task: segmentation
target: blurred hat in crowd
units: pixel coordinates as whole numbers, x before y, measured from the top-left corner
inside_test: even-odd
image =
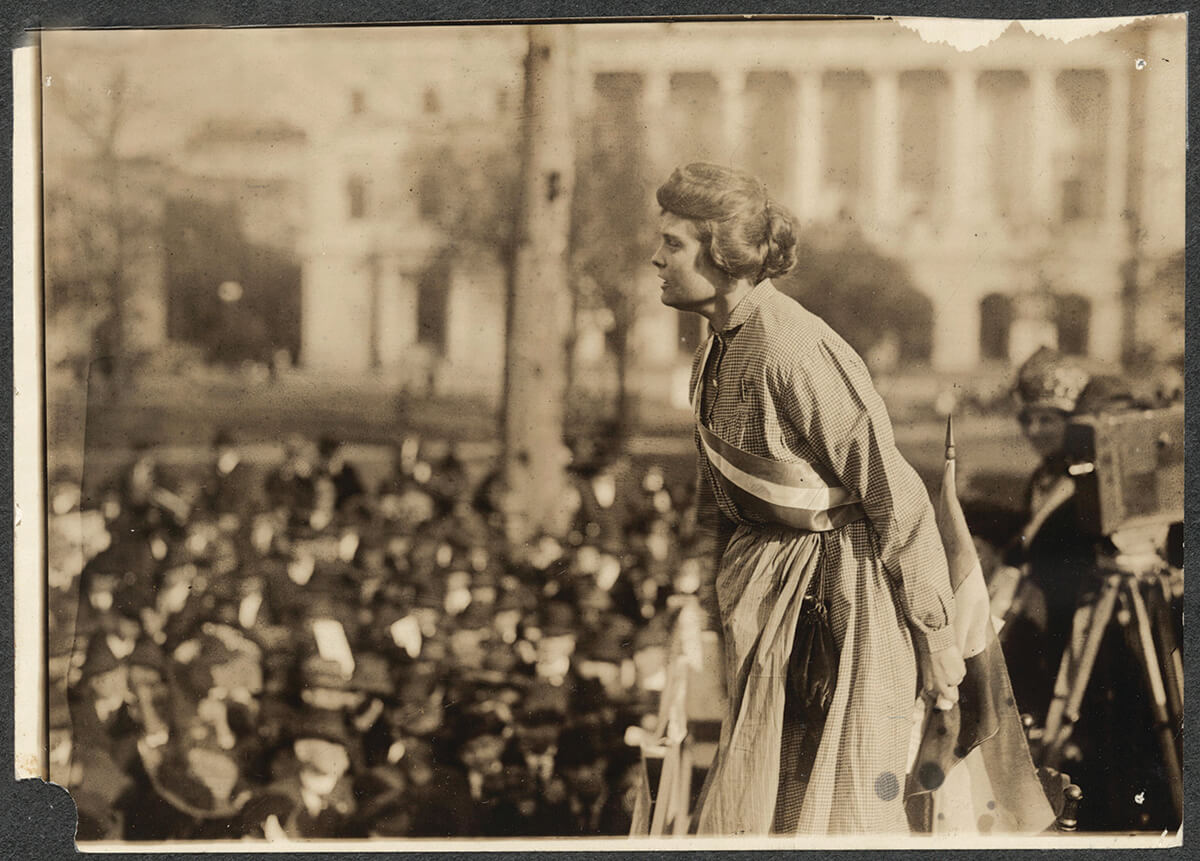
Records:
[[[585,639],[579,648],[582,657],[592,661],[620,664],[627,658],[631,658],[633,653],[633,626],[623,617],[611,613],[606,619],[606,624],[590,638]],[[629,624],[628,630],[619,621],[623,621]]]
[[[581,727],[567,727],[559,734],[555,759],[556,769],[566,770],[595,764],[603,758],[603,753],[592,731]]]
[[[302,708],[293,714],[291,724],[291,736],[296,741],[307,739],[318,739],[345,746],[349,743],[349,735],[343,711],[318,708]]]
[[[1076,360],[1048,347],[1041,347],[1019,368],[1015,389],[1015,393],[1023,409],[1038,408],[1049,408],[1071,413],[1075,411],[1078,400],[1089,380],[1089,373]]]
[[[166,670],[166,662],[161,648],[150,638],[145,636],[140,638],[128,659],[128,664],[132,667],[136,666],[152,670],[162,675]]]
[[[300,676],[303,684],[306,688],[336,690],[340,691],[349,689],[349,681],[342,672],[341,666],[338,662],[324,658],[318,654],[314,653],[309,655],[301,661]]]
[[[507,706],[501,703],[483,702],[462,710],[455,722],[455,735],[462,742],[483,736],[505,737],[510,734],[509,723],[513,717]]]
[[[518,714],[519,721],[526,724],[547,723],[560,723],[569,711],[569,695],[564,687],[540,682],[532,685],[526,693]]]
[[[392,696],[395,692],[395,686],[392,679],[389,664],[383,657],[373,652],[357,654],[354,672],[349,684],[350,688],[365,693],[380,696]]]
[[[111,544],[87,562],[83,571],[85,579],[97,575],[106,575],[114,577],[121,581],[128,575],[135,576],[148,573],[153,570],[156,561],[146,541],[137,537],[127,537],[113,540]]]
[[[564,601],[550,601],[545,606],[542,614],[543,622],[541,626],[544,635],[551,637],[577,633],[577,616],[575,608],[570,604]]]
[[[329,433],[325,433],[320,436],[317,442],[317,451],[322,457],[327,458],[336,453],[342,446],[341,440]]]
[[[216,449],[234,447],[237,443],[235,436],[229,428],[225,427],[220,427],[215,433],[212,440],[212,448]]]

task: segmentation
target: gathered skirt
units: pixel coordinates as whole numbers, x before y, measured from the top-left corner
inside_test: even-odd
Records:
[[[799,811],[785,818],[798,834],[908,833],[903,791],[917,695],[917,663],[912,638],[905,623],[894,583],[881,563],[872,526],[863,519],[830,532],[808,533],[782,527],[739,527],[724,552],[715,585],[723,633],[728,701],[717,753],[700,796],[695,818],[699,835],[769,835],[776,824],[777,801],[800,796]],[[820,734],[788,745],[811,759],[800,768],[781,767],[788,666],[803,597],[818,570],[823,568],[825,597],[840,655],[837,687],[823,726],[807,728]]]

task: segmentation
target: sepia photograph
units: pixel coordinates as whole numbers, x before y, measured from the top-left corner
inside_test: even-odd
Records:
[[[29,175],[17,181],[15,308],[17,769],[70,792],[81,851],[297,850],[1179,846],[1183,816],[1183,584],[1187,15],[996,21],[878,17],[646,20],[322,27],[41,30],[15,83]]]

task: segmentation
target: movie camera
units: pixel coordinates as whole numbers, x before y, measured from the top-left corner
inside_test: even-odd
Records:
[[[1150,701],[1177,816],[1182,816],[1182,663],[1175,604],[1182,591],[1182,570],[1169,564],[1166,542],[1170,529],[1184,518],[1184,406],[1179,404],[1156,409],[1123,408],[1075,418],[1066,430],[1065,447],[1075,483],[1074,495],[1078,529],[1099,539],[1096,572],[1103,582],[1095,597],[1077,609],[1077,623],[1082,622],[1084,636],[1067,647],[1061,662],[1037,757],[1042,766],[1057,768],[1062,763],[1075,723],[1089,718],[1080,712],[1103,640],[1114,622],[1123,632],[1126,645],[1137,657]]]

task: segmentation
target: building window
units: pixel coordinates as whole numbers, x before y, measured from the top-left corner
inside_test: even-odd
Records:
[[[948,157],[947,137],[948,129],[948,78],[941,71],[911,71],[900,74],[900,178],[903,217],[916,217],[925,220],[936,220],[944,214],[946,183],[943,167]]]
[[[870,80],[865,73],[854,71],[825,73],[823,80],[822,105],[825,118],[822,163],[825,168],[825,191],[833,196],[837,204],[835,212],[840,217],[853,217],[864,209],[871,193],[870,177],[872,136],[870,132]]]
[[[1028,213],[1028,198],[1031,185],[1030,166],[1030,123],[1022,119],[1030,116],[1031,104],[1029,79],[1024,73],[1013,71],[991,71],[980,74],[977,87],[982,116],[983,163],[984,179],[982,187],[987,205],[994,216],[1011,223],[1023,223]]]
[[[1061,218],[1064,223],[1099,220],[1103,213],[1106,176],[1107,143],[1109,119],[1109,99],[1107,78],[1104,72],[1095,70],[1071,70],[1058,75],[1056,89],[1059,106],[1066,121],[1063,125],[1061,144],[1056,154],[1056,174],[1059,180]]]
[[[367,185],[365,179],[359,176],[351,176],[347,181],[346,189],[348,202],[349,219],[361,219],[366,216],[367,206]]]
[[[1009,357],[1009,342],[1014,313],[1011,296],[993,293],[983,298],[980,308],[980,354],[985,359],[1007,361]]]
[[[365,99],[365,93],[360,89],[355,89],[351,91],[351,105],[350,109],[352,114],[357,115],[364,113],[366,104]]]
[[[430,87],[425,90],[423,97],[423,109],[426,114],[437,114],[441,111],[440,99],[436,89]]]
[[[417,298],[417,342],[427,346],[438,355],[444,355],[446,350],[448,323],[448,301],[450,290],[451,266],[444,260],[437,260],[426,270],[418,281]]]
[[[1090,331],[1090,303],[1087,298],[1074,294],[1055,296],[1054,313],[1059,350],[1065,354],[1087,356]]]

